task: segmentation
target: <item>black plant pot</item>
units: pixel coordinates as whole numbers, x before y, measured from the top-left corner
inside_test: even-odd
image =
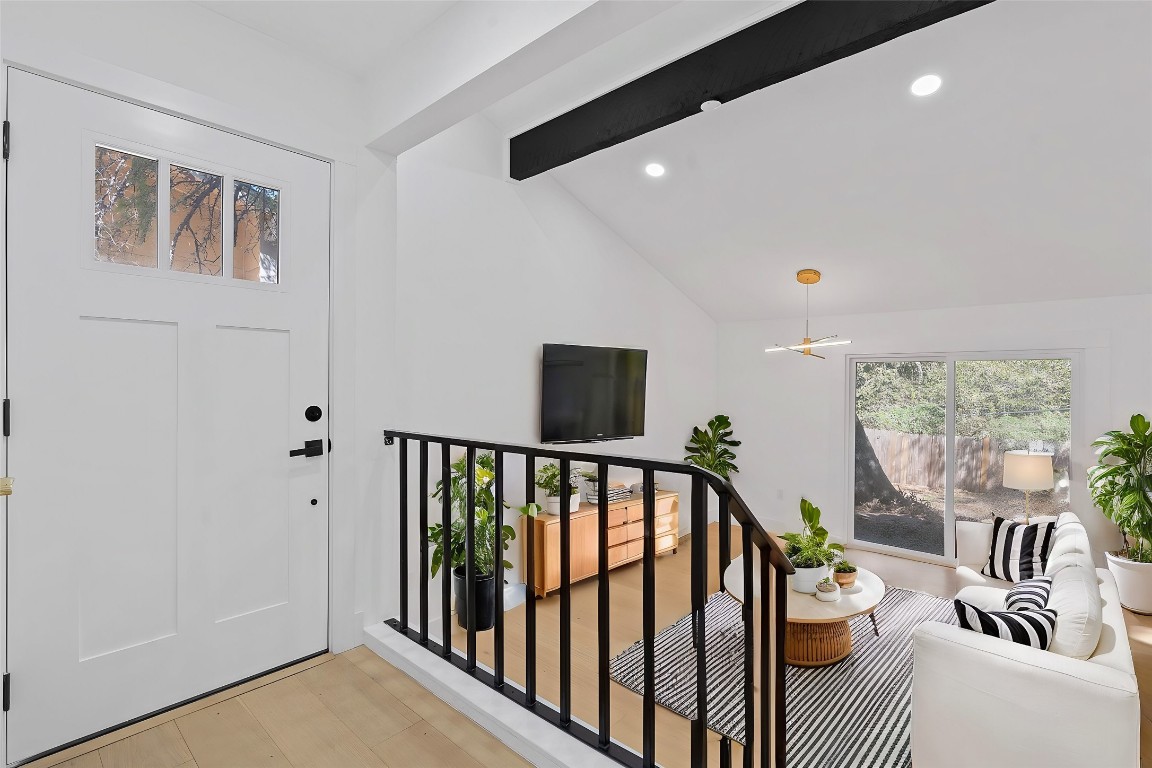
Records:
[[[477,574],[475,582],[475,631],[489,630],[495,626],[495,575],[483,575]],[[453,569],[453,575],[455,598],[455,607],[458,623],[462,628],[469,629],[468,622],[469,613],[467,603],[465,599],[467,587],[465,566],[460,566]]]

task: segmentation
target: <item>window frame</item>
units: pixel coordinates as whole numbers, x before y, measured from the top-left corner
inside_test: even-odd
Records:
[[[82,151],[80,194],[81,204],[79,251],[81,269],[141,277],[157,278],[277,293],[289,293],[291,274],[291,238],[289,233],[291,190],[287,181],[244,169],[236,168],[125,138],[92,131],[84,131],[81,143]],[[95,171],[95,150],[100,147],[157,160],[157,266],[153,268],[98,261],[94,258],[95,238],[93,223],[93,182]],[[170,169],[172,165],[221,176],[223,197],[221,235],[223,242],[222,271],[220,275],[208,275],[170,269],[171,205],[171,180]],[[233,275],[234,185],[238,181],[279,190],[279,251],[276,284],[237,278]]]
[[[957,563],[954,499],[955,467],[955,369],[957,361],[1067,359],[1071,369],[1071,389],[1069,421],[1072,450],[1068,480],[1073,483],[1076,468],[1080,466],[1078,446],[1085,446],[1082,431],[1082,366],[1083,348],[1054,348],[1049,349],[1025,349],[868,355],[847,355],[845,359],[846,397],[845,492],[847,500],[848,546],[855,549],[891,555],[911,560],[955,567]],[[945,471],[944,556],[857,539],[855,533],[855,464],[856,364],[869,362],[886,363],[906,361],[943,361],[947,367],[945,435]]]

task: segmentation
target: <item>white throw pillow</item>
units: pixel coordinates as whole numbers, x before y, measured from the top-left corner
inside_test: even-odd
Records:
[[[1048,650],[1058,654],[1079,659],[1086,659],[1091,657],[1100,639],[1102,628],[1102,602],[1097,575],[1093,567],[1083,567],[1078,564],[1068,564],[1060,568],[1052,577],[1052,590],[1046,607],[1057,611],[1056,633]]]

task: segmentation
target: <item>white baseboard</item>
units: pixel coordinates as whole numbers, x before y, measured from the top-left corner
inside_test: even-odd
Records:
[[[618,768],[618,763],[540,718],[478,680],[464,673],[451,663],[404,637],[387,625],[380,623],[364,629],[364,644],[379,656],[411,677],[438,697],[491,733],[527,761],[541,768]]]

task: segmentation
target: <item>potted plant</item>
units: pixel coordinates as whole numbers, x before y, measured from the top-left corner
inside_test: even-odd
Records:
[[[734,461],[736,457],[732,448],[740,446],[742,442],[731,439],[733,432],[730,418],[720,413],[707,422],[707,431],[697,426],[693,428],[689,443],[684,446],[686,452],[685,461],[714,472],[726,480],[730,479],[730,474],[739,470]]]
[[[540,467],[535,476],[535,485],[545,493],[546,501],[546,508],[549,515],[560,515],[560,498],[563,488],[563,482],[558,465],[552,461]],[[569,506],[569,511],[575,511],[579,506],[579,490],[572,486],[571,491],[572,495]]]
[[[497,532],[495,524],[495,499],[492,487],[494,476],[494,460],[492,452],[477,454],[475,462],[474,551],[471,564],[467,563],[466,536],[466,487],[467,457],[462,457],[451,465],[450,489],[452,506],[455,515],[450,527],[450,550],[447,559],[452,569],[456,613],[459,625],[467,629],[470,615],[466,585],[469,564],[475,572],[475,630],[480,631],[491,629],[495,623],[495,546],[498,535],[502,550],[507,550],[516,535],[514,527],[506,524]],[[443,544],[443,525],[438,523],[428,528],[428,542],[433,549],[430,566],[431,575],[435,577],[446,560]],[[540,510],[537,504],[529,504],[519,509],[522,515],[534,516]],[[442,500],[443,482],[438,480],[431,498]],[[510,562],[502,561],[505,568],[511,568]]]
[[[816,593],[816,584],[829,576],[829,568],[842,558],[843,546],[835,543],[828,543],[828,531],[820,525],[821,510],[803,497],[800,502],[800,511],[804,527],[802,533],[786,533],[781,536],[789,545],[786,554],[795,569],[795,573],[792,577],[792,590],[808,594]]]
[[[1097,449],[1098,463],[1088,471],[1090,491],[1094,502],[1119,528],[1123,536],[1124,548],[1114,553],[1106,553],[1109,569],[1116,580],[1121,604],[1135,613],[1152,614],[1152,428],[1143,414],[1134,414],[1129,421],[1130,431],[1109,431],[1092,444]]]
[[[854,587],[857,577],[858,570],[857,566],[846,560],[841,559],[833,565],[834,573],[834,578],[837,584],[843,589],[848,589]]]
[[[830,578],[826,577],[817,583],[815,593],[818,600],[825,602],[834,602],[840,599],[840,586]]]

